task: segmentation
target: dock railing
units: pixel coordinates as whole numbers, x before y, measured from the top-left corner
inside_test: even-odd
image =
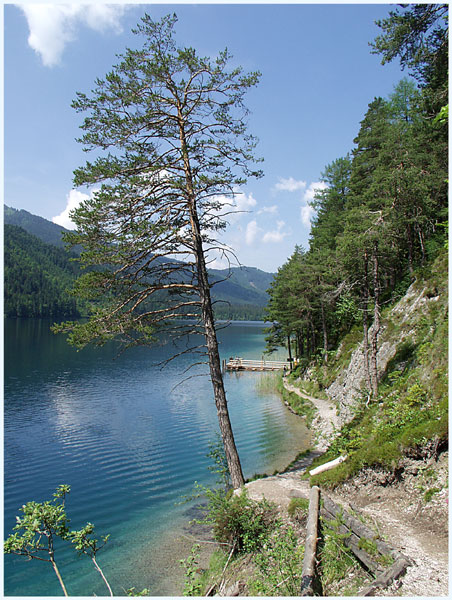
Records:
[[[263,359],[259,360],[245,359],[237,357],[232,359],[232,357],[227,360],[223,360],[223,370],[250,370],[257,371],[255,370],[265,371],[284,370],[290,371],[290,361],[272,361]]]

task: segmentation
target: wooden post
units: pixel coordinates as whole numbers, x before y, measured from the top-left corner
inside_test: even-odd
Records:
[[[316,560],[316,551],[318,535],[319,503],[320,490],[317,486],[313,486],[310,491],[309,504],[309,509],[306,535],[305,550],[302,569],[301,596],[310,596],[314,595],[313,588]]]

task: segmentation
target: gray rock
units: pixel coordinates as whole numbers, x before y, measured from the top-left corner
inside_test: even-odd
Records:
[[[400,344],[413,338],[417,322],[425,311],[426,304],[436,301],[436,298],[429,298],[425,296],[426,289],[418,290],[416,282],[411,285],[406,294],[393,308],[388,318],[382,321],[378,339],[377,370],[380,379],[385,373],[389,362],[395,355]],[[326,391],[331,401],[336,403],[339,408],[339,417],[341,425],[346,424],[353,418],[358,401],[362,398],[365,388],[365,378],[363,352],[363,346],[361,342],[352,354],[347,368],[345,368]],[[391,335],[388,329],[388,320],[398,326],[397,335]],[[369,330],[369,340],[371,339],[372,331],[372,325]],[[339,354],[341,349],[337,349]]]
[[[294,489],[291,489],[289,493],[289,497],[294,498],[306,498],[306,493],[305,493],[301,490],[293,488]]]

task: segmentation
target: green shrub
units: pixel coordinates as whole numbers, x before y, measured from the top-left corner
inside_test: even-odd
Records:
[[[299,537],[290,526],[280,526],[266,542],[259,553],[255,555],[253,561],[259,571],[259,576],[250,580],[250,590],[253,595],[272,596],[298,596],[300,592],[302,564],[304,552],[304,548],[299,542]]]
[[[304,515],[308,513],[309,505],[309,500],[304,498],[292,498],[289,505],[288,509],[288,513],[291,517],[295,517],[300,514]]]
[[[204,521],[212,525],[215,539],[219,542],[227,544],[234,548],[236,552],[252,552],[258,549],[266,540],[276,525],[277,519],[276,507],[265,499],[258,501],[254,501],[249,498],[245,487],[238,496],[230,492],[226,493],[221,490],[205,490],[208,500],[207,515]]]
[[[440,489],[436,487],[432,488],[430,488],[425,491],[424,494],[424,502],[426,503],[430,502],[433,496],[440,491]]]
[[[184,596],[196,596],[201,595],[202,590],[202,586],[197,573],[199,557],[199,552],[200,548],[199,544],[194,544],[189,555],[186,559],[179,560],[185,571],[185,577],[183,593]]]

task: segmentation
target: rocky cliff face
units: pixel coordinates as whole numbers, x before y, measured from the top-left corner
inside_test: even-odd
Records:
[[[435,288],[415,281],[409,288],[404,296],[382,320],[378,341],[377,363],[379,379],[385,374],[389,364],[397,355],[402,345],[415,344],[418,326],[424,315],[430,312],[431,305],[439,302],[440,296]],[[356,404],[365,394],[365,380],[363,350],[363,345],[361,341],[352,354],[349,364],[326,390],[329,397],[338,407],[339,417],[342,425],[350,421],[353,417]],[[369,339],[372,332],[372,326],[369,333]]]

